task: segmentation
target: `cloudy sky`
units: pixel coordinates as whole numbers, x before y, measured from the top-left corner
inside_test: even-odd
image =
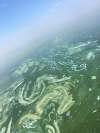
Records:
[[[96,16],[100,10],[100,0],[0,0],[0,64],[1,62],[0,67],[1,70],[5,68],[6,65],[7,67],[8,60],[13,60],[12,56],[13,57],[16,57],[22,53],[24,52],[23,46],[27,44],[27,48],[32,46],[29,46],[28,42],[33,41],[46,34],[49,33],[53,32],[60,28],[64,26],[69,27],[71,27],[71,24],[76,23],[80,20],[82,20],[90,23],[94,18],[96,19],[95,15]],[[18,53],[19,48],[20,50],[20,54]]]

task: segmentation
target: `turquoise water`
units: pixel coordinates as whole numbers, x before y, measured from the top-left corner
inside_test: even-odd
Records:
[[[67,43],[63,43],[59,40],[51,45],[47,45],[41,46],[37,48],[35,56],[29,58],[19,65],[16,69],[12,74],[14,77],[15,81],[12,82],[10,86],[7,87],[0,97],[0,133],[81,133],[100,133],[100,127],[99,125],[100,121],[100,111],[99,113],[100,107],[100,81],[99,83],[100,77],[100,42],[97,40],[90,40],[81,42]]]

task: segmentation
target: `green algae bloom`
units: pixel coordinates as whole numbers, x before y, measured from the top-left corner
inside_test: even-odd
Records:
[[[39,133],[60,133],[60,129],[59,124],[61,123],[63,114],[66,112],[73,106],[74,102],[72,95],[70,92],[71,87],[70,78],[65,76],[65,77],[60,78],[59,79],[57,75],[49,74],[42,74],[41,72],[45,70],[46,65],[40,62],[29,60],[28,61],[20,66],[19,67],[15,72],[15,74],[20,75],[24,78],[19,81],[14,83],[9,87],[10,89],[1,99],[2,102],[0,104],[1,109],[0,132],[5,133],[24,133],[28,132]],[[40,74],[40,76],[37,75],[38,71]]]

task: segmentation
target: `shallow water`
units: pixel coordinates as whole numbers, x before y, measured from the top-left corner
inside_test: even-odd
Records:
[[[100,105],[100,81],[99,83],[100,77],[100,43],[98,40],[91,40],[87,41],[74,43],[54,43],[52,46],[48,45],[42,46],[36,49],[36,55],[26,60],[21,64],[16,69],[12,74],[15,80],[6,88],[4,92],[2,91],[0,98],[0,133],[81,133],[100,133],[100,127],[99,125],[100,121],[100,111],[99,113]]]

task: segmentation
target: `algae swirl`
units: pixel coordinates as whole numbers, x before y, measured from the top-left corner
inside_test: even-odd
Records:
[[[15,74],[22,77],[19,81],[17,81],[10,86],[8,90],[4,95],[0,97],[0,133],[60,133],[60,126],[61,122],[63,119],[63,114],[69,110],[73,105],[75,101],[73,99],[71,92],[70,93],[71,88],[71,84],[70,77],[65,77],[67,76],[61,77],[60,78],[55,74],[51,74],[47,73],[48,69],[44,74],[43,71],[47,68],[47,64],[40,61],[31,60],[27,60],[25,63],[20,66],[19,67],[15,72]]]

